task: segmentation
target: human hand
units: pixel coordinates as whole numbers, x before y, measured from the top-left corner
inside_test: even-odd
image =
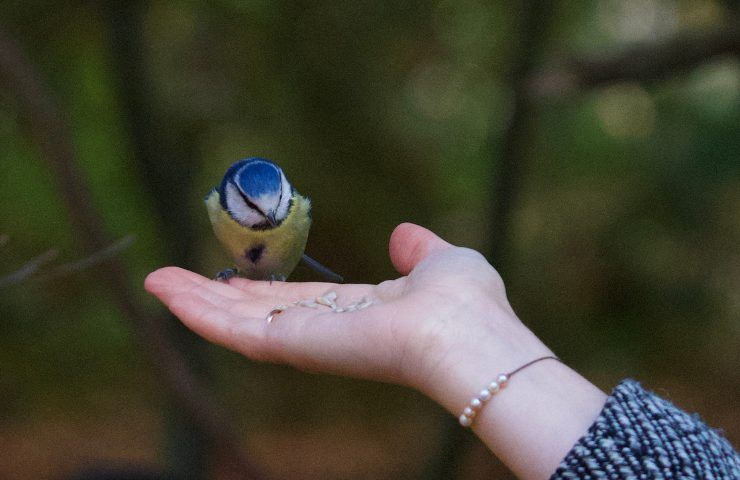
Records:
[[[428,230],[412,224],[401,224],[392,234],[389,247],[391,260],[403,277],[376,285],[268,282],[234,278],[227,284],[210,280],[194,273],[174,267],[163,268],[149,275],[145,283],[146,289],[158,297],[190,328],[207,339],[257,360],[290,364],[302,370],[326,372],[403,384],[420,390],[452,410],[457,408],[464,397],[450,399],[450,386],[459,380],[461,368],[470,368],[484,359],[489,363],[487,374],[509,370],[533,358],[551,353],[516,317],[507,300],[501,278],[478,252],[450,245]],[[274,307],[323,295],[335,290],[339,306],[367,297],[374,302],[369,308],[352,312],[336,313],[324,308],[292,307],[277,315],[270,324],[264,319]]]
[[[267,282],[233,278],[227,285],[179,268],[169,267],[152,272],[146,279],[145,288],[164,302],[189,328],[206,338],[255,360],[285,363],[304,370],[325,372],[398,383],[418,389],[458,416],[469,400],[498,373],[507,372],[536,358],[553,353],[519,321],[508,303],[501,278],[478,252],[450,245],[425,228],[404,223],[394,230],[389,245],[391,261],[402,277],[375,285]],[[584,434],[603,406],[606,395],[561,362],[538,362],[515,376],[516,388],[509,387],[475,418],[475,433],[522,479],[547,478],[578,438]],[[332,290],[340,307],[369,296],[372,306],[356,311],[339,313],[321,308],[292,307],[277,315],[270,324],[265,318],[275,307],[325,295]]]

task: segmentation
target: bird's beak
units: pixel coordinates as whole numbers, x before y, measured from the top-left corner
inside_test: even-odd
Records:
[[[266,215],[266,216],[268,223],[273,227],[277,226],[277,223],[275,217],[275,212],[271,212]]]

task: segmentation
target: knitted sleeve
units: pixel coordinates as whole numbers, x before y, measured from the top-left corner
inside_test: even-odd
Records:
[[[625,380],[615,388],[598,417],[585,436],[581,438],[561,463],[550,480],[575,479],[631,479],[677,479],[740,480],[740,458],[728,441],[717,432],[705,425],[696,415],[692,416],[677,408],[669,402],[645,390],[634,380]]]

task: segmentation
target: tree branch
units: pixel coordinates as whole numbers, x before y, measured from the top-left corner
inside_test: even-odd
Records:
[[[135,238],[134,234],[129,234],[98,251],[94,252],[86,257],[59,265],[49,272],[38,276],[38,281],[48,281],[60,277],[83,271],[114,257],[133,245]]]
[[[509,242],[513,214],[521,188],[522,178],[526,168],[526,150],[535,119],[535,106],[526,93],[525,80],[529,74],[546,35],[549,15],[553,8],[553,0],[521,0],[516,13],[517,33],[511,44],[513,54],[506,81],[513,93],[513,109],[502,137],[499,150],[494,148],[495,138],[489,140],[489,147],[494,150],[490,164],[493,196],[490,210],[491,214],[487,259],[502,273],[508,264]],[[470,432],[461,428],[456,417],[448,416],[444,422],[440,457],[426,469],[424,479],[442,480],[456,477],[464,455],[473,444],[473,437]]]
[[[33,275],[44,265],[52,261],[57,257],[59,252],[57,248],[52,248],[28,261],[18,269],[10,273],[0,277],[0,288],[6,287],[19,284],[23,282]]]
[[[85,270],[118,254],[133,244],[134,236],[129,234],[112,244],[83,258],[57,266],[49,272],[36,276],[35,281],[46,281]],[[59,249],[53,248],[28,261],[15,271],[0,277],[0,288],[21,284],[38,273],[42,266],[58,258]],[[0,246],[7,242],[8,236],[0,235]]]
[[[603,85],[624,81],[631,81],[648,83],[661,80],[669,76],[689,70],[710,59],[720,55],[740,56],[740,27],[733,23],[732,27],[703,32],[686,33],[665,41],[639,44],[623,52],[610,56],[600,56],[568,59],[557,65],[534,72],[527,78],[528,94],[539,99],[548,99],[561,97]]]
[[[509,249],[508,243],[515,207],[521,187],[523,175],[526,169],[526,150],[536,117],[535,106],[527,93],[526,80],[534,68],[535,62],[544,42],[549,18],[555,2],[543,0],[524,0],[522,4],[519,20],[519,33],[514,55],[507,80],[513,95],[513,109],[501,138],[500,149],[493,154],[491,160],[494,197],[491,206],[488,258],[504,277]]]
[[[33,142],[40,150],[40,156],[53,173],[73,229],[77,232],[77,239],[88,254],[102,250],[111,243],[104,229],[101,217],[95,208],[87,184],[83,181],[84,175],[78,165],[67,124],[42,79],[16,44],[0,28],[0,84],[18,105],[22,123]],[[125,264],[113,257],[101,263],[97,273],[148,356],[151,365],[177,400],[202,430],[239,471],[243,479],[260,479],[265,477],[242,453],[228,423],[214,407],[214,403],[187,366],[187,361],[169,340],[166,327],[167,316],[162,314],[154,315],[138,303],[129,283]]]

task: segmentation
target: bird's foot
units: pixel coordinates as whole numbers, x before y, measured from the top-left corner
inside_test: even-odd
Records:
[[[276,275],[272,274],[271,276],[270,274],[270,283],[271,285],[273,281],[277,281],[284,282],[288,279],[287,278],[285,275]]]
[[[214,280],[226,283],[228,283],[231,278],[236,277],[239,271],[235,268],[229,268],[219,272],[214,278]]]

